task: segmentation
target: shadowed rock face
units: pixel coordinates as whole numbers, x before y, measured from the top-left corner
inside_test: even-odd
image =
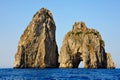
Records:
[[[53,18],[52,13],[48,10],[44,8],[41,8],[43,9],[39,9],[41,10],[39,11],[33,16],[32,20],[25,30],[20,39],[18,46],[17,52],[15,56],[14,68],[37,68],[54,67],[58,67],[58,51],[55,38],[55,32],[56,28]]]
[[[105,46],[104,42],[101,37],[101,36],[98,31],[97,31],[94,29],[90,29],[86,27],[85,23],[81,22],[77,22],[73,25],[73,29],[66,34],[64,38],[60,52],[59,60],[60,66],[58,67],[63,68],[77,68],[80,62],[83,61],[84,67],[85,68],[115,68],[114,62],[112,60],[111,55],[106,53],[104,47]]]

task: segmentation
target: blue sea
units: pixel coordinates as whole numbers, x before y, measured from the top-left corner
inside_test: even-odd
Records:
[[[7,69],[6,68],[4,69],[0,69],[0,80],[120,80],[120,69],[87,69],[79,68],[65,69],[53,68],[37,69],[9,69],[11,68]]]

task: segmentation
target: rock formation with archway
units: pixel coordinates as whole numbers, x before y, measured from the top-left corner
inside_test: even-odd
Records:
[[[80,62],[83,61],[84,67],[85,68],[115,68],[114,62],[113,62],[110,54],[105,52],[105,44],[99,32],[94,29],[91,29],[87,28],[84,22],[75,22],[75,24],[73,26],[72,30],[67,33],[64,38],[60,52],[59,59],[60,66],[58,67],[63,68],[77,68]]]
[[[58,67],[63,68],[77,68],[80,62],[83,61],[84,67],[85,68],[115,68],[114,62],[112,60],[110,53],[106,53],[104,47],[105,46],[104,41],[103,41],[99,32],[94,29],[90,29],[86,27],[86,25],[82,22],[77,22],[73,25],[73,29],[66,34],[64,39],[62,45],[60,52],[59,61],[58,60],[58,50],[56,42],[55,35],[56,28],[55,23],[53,19],[52,13],[48,10],[44,8],[42,8],[33,16],[32,20],[23,33],[18,44],[18,48],[15,56],[14,67],[15,68],[46,68],[50,67],[54,68]],[[59,64],[60,62],[60,66]]]

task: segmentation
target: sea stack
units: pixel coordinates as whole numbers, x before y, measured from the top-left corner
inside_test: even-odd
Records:
[[[55,23],[53,19],[52,13],[48,10],[44,8],[40,9],[33,17],[32,20],[27,27],[22,35],[18,44],[18,48],[15,56],[14,67],[15,68],[47,68],[51,67],[55,68],[59,66],[58,61],[58,50],[56,42],[55,34],[56,28]]]
[[[75,22],[75,24],[73,26],[72,30],[67,33],[64,38],[60,52],[59,59],[60,66],[58,67],[63,68],[78,68],[78,64],[79,65],[81,61],[83,61],[84,67],[85,68],[115,68],[114,62],[113,62],[110,54],[105,52],[105,44],[100,34],[97,30],[93,29],[91,29],[87,28],[84,22]]]

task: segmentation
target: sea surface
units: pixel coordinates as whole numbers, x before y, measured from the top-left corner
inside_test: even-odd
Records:
[[[120,69],[88,69],[78,68],[72,69],[74,68],[70,69],[64,69],[54,68],[38,69],[21,69],[3,68],[5,69],[0,69],[0,80],[120,80]]]

